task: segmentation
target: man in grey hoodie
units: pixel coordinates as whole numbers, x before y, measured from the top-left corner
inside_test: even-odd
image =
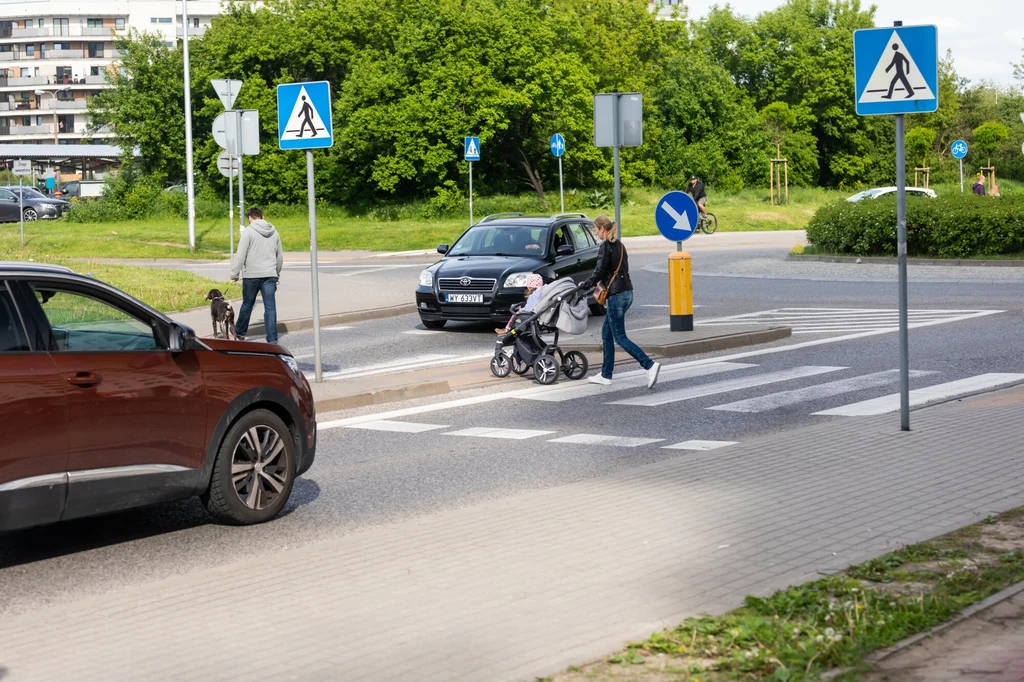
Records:
[[[242,288],[243,301],[236,322],[236,335],[238,339],[245,339],[257,293],[263,298],[266,339],[268,343],[277,343],[276,289],[283,264],[283,254],[281,240],[274,226],[265,220],[261,209],[254,207],[247,211],[249,226],[242,233],[231,269],[231,281],[237,281],[240,275],[243,281]]]

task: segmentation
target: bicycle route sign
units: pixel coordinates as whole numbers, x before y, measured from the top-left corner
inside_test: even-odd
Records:
[[[938,107],[938,59],[937,28],[931,25],[923,26],[904,26],[863,29],[854,32],[855,91],[856,111],[858,115],[890,115],[935,112]]]
[[[685,241],[694,233],[698,225],[699,211],[696,203],[690,195],[681,191],[672,191],[663,196],[657,203],[655,213],[656,225],[663,236],[670,241],[677,242]]]
[[[550,147],[551,153],[556,157],[562,157],[566,149],[564,137],[559,133],[555,133],[550,140]]]
[[[951,153],[954,158],[959,159],[965,158],[968,152],[968,146],[966,142],[962,140],[956,140],[951,146]]]

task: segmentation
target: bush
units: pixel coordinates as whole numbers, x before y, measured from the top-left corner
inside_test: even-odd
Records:
[[[994,198],[957,194],[934,199],[914,197],[907,198],[907,243],[909,256],[951,258],[1010,255],[1024,253],[1024,196],[1017,195]],[[827,205],[818,210],[807,225],[807,239],[819,252],[868,256],[895,256],[897,240],[896,199],[893,195],[854,203],[844,201]]]

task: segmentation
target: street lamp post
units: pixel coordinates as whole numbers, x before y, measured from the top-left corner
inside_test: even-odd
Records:
[[[54,144],[59,144],[58,131],[59,131],[57,109],[55,105],[57,98],[57,93],[68,88],[44,89],[40,88],[35,90],[35,94],[39,96],[46,94],[50,95],[54,103],[53,110],[53,126]]]
[[[186,180],[187,200],[188,232],[190,249],[195,250],[195,203],[193,157],[192,122],[190,82],[189,41],[189,32],[187,8],[187,0],[182,0],[184,83],[185,128],[186,142]]]

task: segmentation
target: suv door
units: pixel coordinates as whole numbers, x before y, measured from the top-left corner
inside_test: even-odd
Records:
[[[0,414],[4,418],[3,445],[0,449],[0,531],[57,522],[63,512],[67,486],[68,428],[68,408],[65,382],[58,376],[55,364],[44,348],[32,345],[32,337],[15,302],[14,290],[4,281],[0,279]]]
[[[68,401],[70,437],[68,449],[68,496],[63,520],[192,496],[205,460],[207,441],[205,388],[195,350],[172,354],[167,347],[167,324],[114,293],[83,283],[40,278],[26,283],[40,326],[48,330],[50,352],[59,376],[69,385]]]
[[[550,252],[555,259],[554,270],[555,279],[569,277],[578,283],[586,279],[593,270],[596,260],[596,251],[594,262],[587,267],[589,245],[587,241],[578,242],[574,234],[574,228],[581,229],[579,223],[566,223],[556,227],[552,232],[552,243]],[[573,247],[573,253],[566,256],[557,256],[557,249],[562,245],[567,245]]]
[[[577,279],[578,283],[588,278],[593,271],[597,264],[599,248],[599,245],[596,239],[590,232],[587,225],[582,223],[571,223],[570,228],[576,244],[577,255],[580,260],[581,270],[581,276]]]

